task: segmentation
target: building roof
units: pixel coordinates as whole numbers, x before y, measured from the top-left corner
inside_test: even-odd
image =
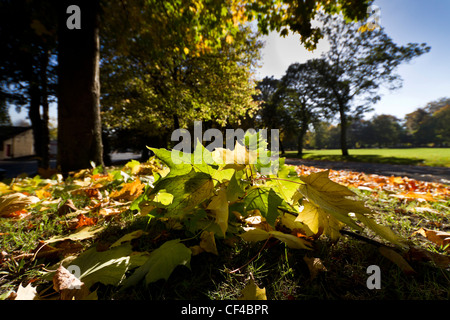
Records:
[[[31,127],[27,127],[9,126],[0,126],[0,142],[4,142],[3,141],[15,136],[19,134],[32,129]]]

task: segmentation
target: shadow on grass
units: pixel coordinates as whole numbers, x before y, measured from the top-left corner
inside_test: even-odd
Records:
[[[366,155],[351,155],[347,156],[337,155],[322,155],[308,152],[304,152],[302,156],[297,155],[294,151],[294,154],[289,152],[281,156],[288,158],[292,158],[309,160],[330,161],[350,162],[373,163],[395,164],[406,165],[423,165],[425,159],[415,158],[390,157],[382,156],[374,154]]]

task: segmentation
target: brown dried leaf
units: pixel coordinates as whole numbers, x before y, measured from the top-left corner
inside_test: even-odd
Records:
[[[88,290],[81,281],[65,268],[61,265],[57,270],[53,278],[53,286],[54,290],[60,293],[60,300],[78,300],[82,299],[89,294]]]
[[[60,216],[73,212],[74,212],[78,210],[73,203],[74,202],[70,199],[68,199],[58,208],[57,213]]]
[[[325,267],[320,259],[321,258],[312,258],[305,256],[304,255],[304,260],[307,265],[310,272],[310,279],[312,280],[317,277],[318,273],[322,271],[327,271],[326,267]]]
[[[413,233],[413,235],[417,233],[420,234],[437,245],[442,247],[446,247],[447,245],[446,251],[450,253],[450,246],[448,246],[450,244],[450,233],[441,231],[437,231],[429,229],[424,228],[420,228],[420,229]]]

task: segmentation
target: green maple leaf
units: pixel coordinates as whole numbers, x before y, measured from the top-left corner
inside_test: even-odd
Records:
[[[173,195],[172,201],[165,209],[167,210],[167,214],[173,216],[183,216],[191,210],[211,196],[214,186],[213,181],[210,175],[202,172],[197,172],[191,168],[191,171],[187,174],[168,178],[166,177],[159,181],[151,191],[149,196],[158,194],[158,192],[164,190],[164,193],[168,193]]]
[[[146,262],[142,265],[128,278],[124,281],[122,290],[124,289],[137,284],[144,278],[147,285],[153,282],[155,282],[161,279],[167,280],[175,268],[180,265],[187,266],[189,269],[192,251],[179,241],[181,239],[175,239],[166,242],[157,249],[151,252]]]
[[[249,189],[244,200],[246,211],[255,210],[255,209],[259,210],[261,214],[266,220],[269,224],[273,226],[279,214],[278,211],[278,206],[282,206],[283,200],[272,188],[256,186]]]

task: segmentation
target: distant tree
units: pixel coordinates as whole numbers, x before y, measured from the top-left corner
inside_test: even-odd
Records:
[[[55,95],[55,64],[54,60],[56,44],[56,21],[54,11],[54,2],[47,0],[20,0],[8,1],[0,1],[0,45],[2,49],[0,53],[0,59],[2,63],[0,67],[0,99],[9,106],[15,106],[17,111],[26,106],[33,131],[34,145],[39,167],[47,168],[49,164],[49,104],[51,97]]]
[[[296,63],[290,65],[281,80],[279,93],[283,100],[283,104],[297,131],[297,153],[300,157],[303,152],[303,142],[306,132],[313,123],[318,121],[328,106],[326,97],[321,93],[320,82],[316,79],[321,76],[316,70],[325,62],[318,59],[314,59],[302,64]]]
[[[400,142],[400,137],[401,139],[403,129],[399,121],[395,116],[382,114],[375,116],[371,119],[371,125],[373,126],[374,136],[379,147],[391,147]]]
[[[450,98],[442,98],[437,100],[427,103],[425,107],[419,108],[405,116],[405,124],[407,132],[412,137],[414,145],[423,146],[431,144],[440,145],[448,145],[450,141],[449,134],[449,120]]]
[[[336,15],[321,17],[325,24],[323,31],[330,44],[330,50],[322,55],[330,67],[320,68],[322,75],[322,87],[333,103],[332,110],[339,115],[341,132],[340,143],[343,156],[348,155],[347,129],[351,119],[359,117],[371,109],[371,105],[379,99],[378,89],[383,85],[392,90],[401,86],[401,77],[393,72],[402,63],[427,52],[431,49],[424,44],[409,44],[405,46],[399,46],[390,39],[382,28],[360,32],[358,23],[346,23],[342,17]]]

